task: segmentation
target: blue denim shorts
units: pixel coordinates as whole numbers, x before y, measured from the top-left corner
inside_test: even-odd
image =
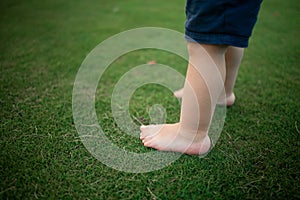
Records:
[[[249,39],[252,33],[253,28],[256,22],[262,0],[187,0],[186,5],[186,13],[185,36],[188,41],[201,43],[204,44],[214,44],[227,45],[239,47],[247,47]]]

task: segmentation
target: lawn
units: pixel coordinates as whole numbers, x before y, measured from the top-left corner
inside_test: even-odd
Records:
[[[225,125],[216,146],[205,158],[183,155],[173,163],[162,169],[146,173],[127,173],[110,168],[92,156],[83,144],[76,130],[72,114],[72,91],[77,72],[85,58],[93,48],[110,36],[129,29],[146,26],[167,28],[183,32],[185,16],[184,11],[185,1],[159,0],[146,1],[130,0],[125,1],[93,0],[79,1],[39,0],[1,0],[0,5],[0,61],[1,69],[0,102],[1,106],[0,175],[0,199],[7,199],[300,199],[300,103],[299,34],[300,4],[295,0],[281,0],[264,1],[257,24],[242,63],[235,91],[237,98],[236,104],[227,110]],[[163,51],[150,49],[132,52],[121,57],[112,64],[104,74],[97,89],[95,106],[100,124],[108,137],[121,148],[138,152],[150,152],[155,150],[145,149],[138,139],[122,132],[116,125],[111,110],[111,95],[115,85],[124,73],[138,65],[144,64],[151,60],[167,65],[185,75],[186,61],[178,56]],[[149,123],[150,119],[147,112],[155,103],[163,105],[167,113],[167,122],[177,122],[181,107],[170,91],[158,85],[147,85],[137,89],[130,102],[130,114],[137,118],[136,122]]]

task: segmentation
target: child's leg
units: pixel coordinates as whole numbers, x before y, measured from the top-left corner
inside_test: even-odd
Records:
[[[208,130],[217,100],[224,86],[225,72],[225,57],[226,47],[218,45],[200,45],[196,43],[188,43],[189,59],[189,63],[182,102],[180,122],[175,124],[142,126],[141,129],[141,138],[145,146],[154,148],[159,150],[180,152],[190,154],[204,154],[210,149],[210,140],[208,136]],[[218,70],[221,72],[222,76],[218,74]],[[203,77],[199,74],[199,70],[203,76]],[[200,112],[196,112],[198,107]]]
[[[244,48],[240,48],[231,46],[230,47],[229,46],[225,55],[226,67],[226,72],[225,87],[226,95],[227,105],[233,105],[235,100],[235,96],[233,92],[238,72],[239,67],[241,63],[244,51]]]
[[[226,98],[227,106],[230,106],[234,104],[235,98],[233,91],[239,67],[243,56],[244,48],[240,48],[231,46],[227,49],[225,56],[226,66],[226,75],[225,84]],[[183,88],[174,92],[175,97],[180,98],[182,98],[183,94]]]

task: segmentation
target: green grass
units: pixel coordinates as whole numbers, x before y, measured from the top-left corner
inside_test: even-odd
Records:
[[[125,173],[109,168],[93,157],[85,148],[79,138],[73,123],[72,112],[72,91],[76,73],[85,57],[96,45],[110,36],[125,30],[137,27],[152,26],[164,27],[183,32],[184,20],[184,1],[159,0],[143,1],[134,0],[122,1],[74,1],[2,0],[0,4],[0,59],[1,71],[0,100],[1,108],[0,173],[0,199],[175,199],[300,199],[300,107],[299,30],[299,3],[295,0],[279,0],[265,1],[249,47],[246,51],[237,82],[236,91],[237,100],[236,105],[228,110],[225,126],[216,146],[210,154],[203,159],[193,156],[184,155],[168,167],[148,173],[138,174]],[[125,72],[134,66],[153,60],[173,67],[184,74],[186,69],[186,61],[165,52],[149,50],[134,52],[122,57],[113,64],[106,73],[102,81],[107,87],[98,89],[96,107],[101,125],[118,145],[130,150],[147,151],[136,138],[121,135],[120,130],[114,125],[110,109],[110,97],[114,85]],[[130,107],[131,114],[137,116],[146,123],[150,121],[146,110],[151,105],[159,103],[167,108],[168,122],[178,121],[179,105],[163,87],[148,85],[138,90],[132,100]]]

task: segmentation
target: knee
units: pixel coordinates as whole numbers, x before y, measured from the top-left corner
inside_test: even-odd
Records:
[[[187,49],[188,47],[188,52],[190,57],[199,56],[202,54],[200,53],[205,53],[212,57],[213,58],[216,56],[221,56],[225,55],[226,49],[227,51],[228,46],[224,45],[220,45],[206,44],[201,44],[192,42],[188,42]]]
[[[198,55],[199,57],[199,48],[201,48],[201,45],[197,43],[193,42],[188,42],[187,47],[188,53],[190,57],[196,56]]]

